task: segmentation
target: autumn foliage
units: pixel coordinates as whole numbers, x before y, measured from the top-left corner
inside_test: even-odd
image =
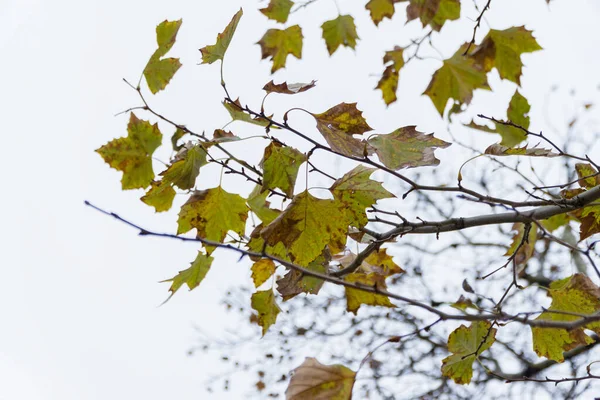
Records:
[[[310,357],[296,367],[287,382],[286,399],[350,399],[360,370],[372,358],[379,345],[394,346],[417,338],[426,342],[429,332],[448,323],[460,323],[434,351],[446,352],[429,379],[440,382],[440,391],[423,392],[423,398],[459,393],[447,383],[476,386],[474,371],[483,379],[531,384],[558,381],[536,378],[537,369],[528,375],[503,374],[503,360],[484,356],[507,344],[496,340],[517,325],[533,339],[527,356],[517,356],[524,363],[535,355],[560,363],[571,357],[570,352],[597,343],[600,332],[600,278],[594,248],[600,229],[600,173],[595,159],[584,154],[570,154],[545,134],[530,131],[530,105],[520,89],[523,68],[522,55],[542,50],[533,33],[522,25],[500,30],[484,28],[482,21],[492,2],[484,1],[474,19],[462,17],[460,0],[369,0],[365,6],[375,26],[405,10],[407,22],[418,20],[425,33],[405,47],[396,46],[383,53],[381,74],[375,89],[381,91],[382,105],[397,102],[398,81],[405,79],[404,66],[419,61],[419,47],[431,41],[451,21],[474,25],[474,32],[433,74],[423,94],[429,97],[440,118],[448,120],[466,111],[476,90],[491,90],[487,77],[492,71],[516,87],[503,119],[481,115],[462,126],[496,135],[498,142],[482,149],[453,173],[457,180],[433,184],[407,172],[410,168],[430,171],[441,163],[435,152],[454,152],[457,146],[443,133],[420,132],[415,123],[382,133],[369,123],[353,99],[322,110],[291,109],[282,115],[271,115],[264,105],[247,106],[231,92],[222,70],[206,68],[197,73],[214,74],[224,89],[223,105],[238,126],[199,133],[162,115],[152,107],[144,86],[132,85],[142,104],[128,114],[127,134],[100,147],[97,152],[110,167],[122,172],[122,190],[143,189],[140,200],[158,212],[171,211],[176,193],[186,193],[187,200],[177,211],[177,232],[154,232],[134,225],[144,234],[198,241],[199,252],[190,265],[167,280],[171,297],[185,286],[195,290],[218,261],[220,252],[233,251],[248,260],[248,274],[257,290],[251,294],[252,321],[260,326],[263,337],[278,324],[282,303],[301,295],[319,295],[326,284],[344,289],[338,294],[351,316],[390,318],[390,313],[403,313],[403,318],[415,318],[412,331],[374,338],[356,365],[325,365]],[[455,235],[468,228],[498,226],[512,231],[498,270],[477,279],[503,273],[504,289],[493,300],[464,281],[462,294],[457,292],[451,304],[405,294],[402,283],[412,267],[399,264],[389,250],[410,235]],[[272,74],[285,68],[290,57],[303,58],[303,29],[320,29],[328,55],[356,46],[359,37],[353,16],[341,14],[316,28],[287,24],[297,4],[290,0],[272,0],[259,12],[285,27],[268,29],[257,42],[263,59],[269,59]],[[527,157],[564,160],[575,179],[537,186],[526,196],[506,198],[502,191],[467,184],[462,171],[479,156],[490,163]],[[161,22],[156,28],[157,47],[142,72],[151,95],[164,91],[182,65],[178,58],[167,58],[182,24],[182,20]],[[408,197],[437,192],[460,201],[491,206],[492,212],[467,215],[460,211],[432,221],[397,211],[394,206]],[[551,246],[576,255],[586,268],[575,273],[553,271],[553,279],[532,278],[531,263]],[[224,63],[237,28],[244,20],[241,8],[212,43],[199,49],[201,64]],[[262,161],[255,166],[227,147],[244,139],[244,123],[262,128]],[[264,84],[265,96],[296,96],[318,89],[317,77],[309,83],[271,82]],[[353,166],[334,177],[326,165],[313,164],[315,151],[351,162]],[[328,178],[327,196],[296,188],[310,173]],[[199,190],[195,188],[209,165],[220,165],[223,174],[219,186]],[[545,293],[552,300],[549,304],[532,301],[524,308],[510,306],[514,293]],[[305,113],[315,120],[314,132],[299,131],[288,120],[293,113]],[[153,162],[154,151],[161,145],[172,146],[173,156],[166,166]],[[388,176],[406,189],[400,196],[373,176]],[[252,192],[240,193],[229,176],[254,182]],[[307,143],[308,152],[287,144],[291,134]],[[560,232],[578,229],[578,237],[572,241]],[[401,349],[407,359],[423,350]],[[170,132],[161,132],[156,121],[172,126]],[[488,29],[483,39],[475,41],[477,30]],[[391,390],[394,398],[412,398]],[[358,313],[367,307],[381,313]],[[258,390],[266,390],[262,378]]]

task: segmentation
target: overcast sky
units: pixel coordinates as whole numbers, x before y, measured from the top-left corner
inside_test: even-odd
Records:
[[[181,58],[183,66],[165,92],[151,98],[156,108],[199,131],[218,128],[229,120],[222,106],[217,66],[196,65],[200,59],[198,48],[211,43],[241,5],[245,12],[227,57],[226,74],[230,90],[252,105],[262,97],[261,87],[270,79],[270,63],[259,61],[260,49],[254,44],[268,27],[276,26],[255,10],[262,4],[254,1],[150,1],[0,0],[0,64],[1,156],[4,181],[0,203],[2,211],[0,281],[0,399],[188,399],[209,398],[201,388],[214,369],[212,360],[185,355],[196,339],[193,323],[215,336],[238,321],[225,315],[218,301],[229,286],[249,280],[248,265],[223,252],[201,286],[192,293],[182,289],[168,304],[158,307],[167,295],[168,284],[157,283],[188,267],[197,250],[192,244],[136,236],[135,231],[82,205],[86,199],[152,229],[175,232],[176,212],[158,215],[139,201],[142,191],[120,191],[120,173],[110,169],[93,150],[110,140],[125,135],[128,115],[113,115],[139,103],[135,93],[122,82],[123,77],[135,82],[155,47],[154,27],[164,19],[184,19],[176,44],[168,55]],[[386,20],[377,31],[360,1],[339,1],[343,12],[355,15],[361,40],[355,52],[342,48],[329,61],[319,35],[322,22],[337,16],[332,1],[322,0],[291,18],[290,23],[303,25],[305,39],[303,63],[288,57],[288,68],[275,74],[276,81],[318,81],[318,88],[299,96],[266,103],[276,111],[298,104],[318,113],[340,102],[357,102],[375,130],[389,131],[403,125],[418,124],[419,128],[449,141],[446,128],[427,97],[417,97],[427,85],[428,77],[440,64],[436,61],[408,66],[402,73],[398,103],[386,109],[375,86],[383,52],[418,35],[418,22],[405,25],[403,5],[392,22]],[[527,56],[522,91],[534,106],[532,113],[534,126],[544,130],[543,103],[554,83],[564,88],[551,116],[559,126],[569,104],[568,89],[575,88],[578,100],[597,101],[600,65],[599,2],[555,0],[549,9],[543,0],[495,1],[486,21],[497,29],[526,24],[546,50]],[[478,112],[501,113],[516,86],[491,77],[494,93],[477,92],[472,107]],[[471,22],[449,23],[435,41],[447,58],[461,42],[470,39]],[[218,176],[203,176],[201,187],[213,187]],[[167,145],[156,154],[167,161],[170,153]],[[465,4],[463,15],[476,16],[471,4]],[[171,127],[160,125],[166,138],[173,133]],[[306,119],[298,115],[296,123],[311,128]],[[452,157],[448,151],[439,157]]]

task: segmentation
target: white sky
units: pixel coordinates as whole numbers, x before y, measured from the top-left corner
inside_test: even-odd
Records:
[[[166,298],[168,285],[156,283],[186,268],[195,255],[195,246],[167,240],[137,237],[133,230],[82,205],[84,198],[154,230],[175,231],[176,213],[158,215],[138,200],[142,191],[120,191],[120,174],[110,169],[93,150],[116,137],[124,136],[128,115],[113,115],[138,103],[135,93],[122,82],[123,76],[135,82],[155,46],[154,28],[161,20],[184,18],[177,43],[168,56],[180,57],[184,65],[166,91],[150,99],[158,109],[197,130],[218,128],[228,120],[222,105],[217,66],[199,66],[198,48],[211,43],[242,4],[245,12],[227,57],[226,74],[230,90],[242,96],[244,103],[257,104],[269,75],[270,63],[259,61],[260,47],[253,45],[272,24],[256,11],[260,3],[249,1],[147,1],[1,0],[0,5],[0,74],[3,82],[0,94],[1,159],[4,182],[0,204],[2,212],[0,290],[0,399],[121,399],[208,398],[202,388],[215,361],[185,355],[195,338],[193,323],[216,335],[236,321],[225,317],[217,303],[228,286],[248,279],[247,267],[233,255],[221,253],[205,281],[192,293],[183,289],[165,306],[157,307]],[[305,94],[266,103],[277,111],[296,104],[320,112],[342,101],[357,101],[374,129],[385,132],[410,123],[449,141],[444,125],[427,97],[415,97],[426,88],[428,75],[440,66],[436,61],[410,65],[402,71],[398,102],[386,110],[375,87],[383,51],[417,36],[418,22],[404,26],[404,10],[401,5],[392,24],[387,19],[377,31],[359,1],[339,1],[342,11],[354,14],[362,40],[356,52],[340,49],[329,62],[319,35],[322,22],[337,15],[332,1],[321,0],[289,21],[304,26],[304,63],[288,57],[288,68],[275,74],[276,81],[319,81],[317,88]],[[497,29],[526,23],[546,50],[526,57],[522,91],[533,105],[533,128],[543,129],[542,104],[552,84],[577,89],[578,100],[597,100],[600,68],[598,21],[600,2],[555,0],[549,12],[543,0],[495,1],[487,19]],[[475,112],[501,113],[516,86],[491,78],[494,94],[477,92],[472,106]],[[447,58],[463,40],[470,39],[471,23],[449,23],[436,42]],[[160,125],[167,143],[158,155],[167,161],[170,126]],[[203,175],[202,187],[212,186],[217,178]],[[297,115],[296,123],[310,129],[309,120]],[[559,108],[552,119],[570,115]],[[464,15],[477,16],[468,3]],[[452,158],[452,152],[439,152],[439,158]],[[568,106],[568,98],[558,100],[559,107]]]

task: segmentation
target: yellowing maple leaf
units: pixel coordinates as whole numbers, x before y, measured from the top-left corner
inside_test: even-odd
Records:
[[[296,270],[289,270],[281,279],[277,280],[277,291],[281,294],[284,301],[286,301],[301,293],[318,294],[324,282],[322,279],[302,273],[304,272]],[[326,250],[314,260],[304,267],[305,269],[323,274],[327,274],[327,267],[331,258],[330,253]]]
[[[248,210],[244,200],[241,196],[227,192],[219,186],[211,189],[199,191],[195,191],[181,208],[179,213],[177,234],[181,234],[196,228],[198,237],[214,241],[222,242],[229,231],[233,231],[240,235],[244,234]],[[208,254],[212,252],[207,246]]]
[[[189,290],[192,290],[198,286],[204,278],[209,270],[213,261],[213,257],[208,256],[201,252],[199,252],[196,258],[188,269],[181,271],[175,276],[167,280],[161,281],[162,282],[172,282],[170,289],[171,294],[169,298],[177,292],[182,285],[187,284]]]
[[[264,172],[263,177],[263,190],[281,188],[287,196],[292,197],[299,168],[306,159],[306,155],[291,147],[282,145],[281,143],[274,141],[265,148],[263,159],[261,163]]]
[[[299,25],[294,25],[284,30],[276,29],[269,29],[258,43],[261,47],[261,59],[270,58],[273,62],[271,72],[273,73],[279,69],[285,67],[288,54],[291,54],[300,60],[302,56],[303,35]]]
[[[268,224],[276,218],[280,214],[280,210],[273,209],[269,207],[270,203],[266,200],[270,192],[266,191],[262,192],[262,186],[257,185],[250,194],[247,199],[247,203],[252,212],[256,214],[259,219],[265,224]]]
[[[352,390],[355,380],[356,373],[343,365],[326,365],[322,364],[314,358],[306,358],[304,362],[298,367],[294,371],[286,392],[286,400],[350,400],[352,397]]]
[[[270,224],[262,230],[261,235],[268,245],[274,246],[282,242],[293,262],[304,266],[317,258],[322,252],[326,245],[329,245],[333,252],[339,252],[345,245],[348,226],[347,215],[343,204],[335,200],[319,199],[304,191],[294,197],[292,201],[284,211]]]
[[[356,45],[356,42],[359,38],[356,31],[356,28],[353,17],[349,15],[339,15],[336,19],[328,21],[322,24],[323,38],[325,40],[328,52],[331,56],[337,49],[341,45],[354,49]]]
[[[354,134],[361,134],[372,129],[367,123],[362,114],[356,107],[356,103],[341,103],[320,114],[312,114],[317,122],[317,128],[330,146],[332,150],[348,156],[363,157],[365,152],[365,142],[357,139],[352,136]]]
[[[384,101],[387,106],[397,100],[396,94],[399,78],[399,71],[404,65],[403,51],[404,49],[396,45],[392,51],[386,51],[383,59],[384,65],[388,64],[385,69],[382,78],[380,79],[376,88],[381,90]]]
[[[471,52],[470,56],[474,59],[476,64],[488,73],[494,66],[498,71],[501,78],[509,80],[520,85],[520,77],[522,73],[523,64],[521,60],[521,54],[532,52],[543,49],[533,36],[531,32],[522,26],[518,27],[512,27],[503,31],[491,29],[481,43]]]
[[[440,31],[440,30],[447,20],[457,20],[460,16],[460,11],[461,9],[459,0],[407,0],[410,2],[407,8],[407,17],[409,21],[419,18],[421,20],[423,27],[429,25],[436,31]]]
[[[468,45],[464,44],[450,59],[444,60],[442,67],[435,72],[424,94],[430,97],[435,107],[442,117],[448,101],[451,98],[460,103],[469,104],[473,96],[474,89],[484,89],[489,90],[486,74],[484,70],[476,64],[472,58],[462,55]]]
[[[385,135],[374,135],[369,138],[368,142],[374,149],[383,164],[387,167],[395,170],[403,168],[410,168],[422,166],[434,166],[439,164],[439,160],[434,156],[434,148],[446,148],[452,144],[433,137],[433,134],[425,134],[416,130],[414,126],[405,126]]]
[[[144,188],[151,184],[155,176],[152,167],[152,154],[161,143],[162,139],[162,135],[157,124],[152,125],[147,121],[138,119],[133,112],[131,113],[129,122],[127,127],[128,135],[127,137],[115,139],[96,150],[109,165],[113,168],[123,172],[123,176],[121,180],[123,190],[140,188]]]
[[[182,19],[175,21],[164,21],[158,25],[156,29],[158,48],[151,57],[144,69],[143,74],[150,90],[154,94],[164,89],[181,66],[181,64],[178,58],[170,58],[162,59],[163,56],[171,49],[175,42],[177,34],[182,22]]]
[[[360,228],[366,225],[368,221],[365,209],[371,206],[381,199],[395,197],[395,196],[383,188],[382,184],[369,178],[375,170],[374,168],[369,168],[359,165],[334,182],[330,189],[334,197],[344,204],[347,211],[350,215],[352,225]]]
[[[149,190],[140,200],[148,205],[154,207],[156,212],[161,212],[168,211],[171,207],[176,193],[171,184],[162,180],[160,181],[153,181]]]
[[[376,26],[386,17],[391,19],[395,12],[394,5],[394,0],[371,0],[366,4],[365,8],[370,11],[371,18]]]
[[[251,269],[252,273],[252,277],[255,287],[259,287],[270,277],[275,273],[276,267],[273,261],[267,258],[264,258],[257,261],[252,265]]]
[[[285,23],[287,20],[294,2],[290,0],[270,0],[268,7],[258,10],[270,19],[274,20],[281,23]]]
[[[548,311],[560,311],[584,314],[592,314],[600,310],[600,289],[589,278],[582,274],[575,274],[573,276],[552,282],[547,295],[553,299]],[[533,345],[534,351],[539,355],[558,362],[564,362],[563,352],[570,350],[581,345],[587,345],[595,341],[583,331],[587,329],[600,334],[600,322],[594,322],[585,326],[568,331],[564,329],[532,327]],[[573,321],[581,318],[577,316],[550,312],[544,312],[535,320],[562,321]]]
[[[395,305],[391,303],[387,296],[345,286],[345,290],[347,301],[347,311],[354,313],[356,315],[358,310],[362,304],[367,305],[376,306],[395,307]],[[385,276],[375,273],[366,273],[355,272],[345,276],[344,280],[348,282],[370,287],[374,287],[381,290],[386,290]]]
[[[235,32],[238,24],[243,14],[243,10],[241,8],[233,17],[222,33],[217,34],[216,44],[206,46],[200,49],[202,56],[202,63],[212,64],[214,62],[218,60],[222,61]]]
[[[442,375],[453,379],[456,384],[466,384],[470,383],[473,373],[473,369],[472,364],[481,353],[491,347],[495,340],[496,329],[491,327],[490,323],[486,321],[473,322],[469,327],[462,325],[451,333],[448,339],[448,350],[453,353],[442,361]]]
[[[263,291],[259,291],[253,294],[251,298],[251,307],[258,312],[258,323],[262,328],[262,334],[264,337],[270,326],[276,322],[277,316],[281,310],[275,300],[274,292],[270,289]]]

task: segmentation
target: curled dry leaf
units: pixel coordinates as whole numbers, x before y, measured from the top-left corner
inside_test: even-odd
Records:
[[[326,365],[322,364],[314,358],[306,358],[304,362],[297,368],[294,371],[286,392],[286,400],[350,400],[352,397],[352,390],[355,380],[356,373],[343,365]]]

